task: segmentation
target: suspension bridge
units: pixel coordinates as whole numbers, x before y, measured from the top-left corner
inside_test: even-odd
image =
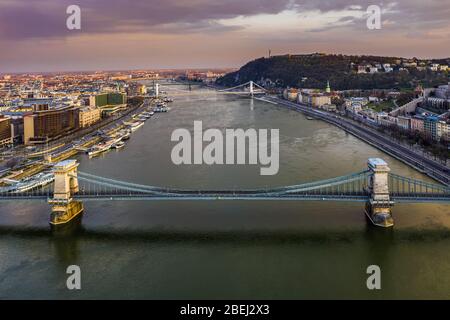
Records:
[[[212,88],[211,90],[202,90],[201,95],[209,94],[213,95],[222,94],[231,95],[252,96],[258,96],[266,94],[266,89],[251,80],[245,83],[234,87],[229,88],[221,89]],[[170,94],[171,96],[182,95],[187,95],[198,94],[198,93],[189,89],[182,89],[174,87],[172,84],[167,84],[155,83],[154,88],[155,96],[159,97],[162,89],[166,88],[166,89],[170,88],[171,93]],[[191,84],[189,84],[189,88],[191,88]]]
[[[118,180],[83,172],[77,170],[78,164],[75,160],[67,160],[55,165],[53,188],[37,188],[22,192],[15,190],[0,189],[0,201],[16,200],[45,200],[52,205],[51,224],[63,224],[69,221],[83,210],[82,201],[134,201],[181,200],[188,201],[205,200],[209,201],[222,200],[245,200],[264,201],[268,200],[315,201],[333,201],[366,202],[365,211],[370,221],[376,225],[386,227],[394,225],[391,213],[391,208],[395,203],[436,202],[450,204],[450,187],[421,181],[397,175],[391,172],[387,164],[383,159],[368,159],[368,168],[362,171],[329,179],[293,185],[268,188],[263,188],[232,190],[193,190],[146,185]]]

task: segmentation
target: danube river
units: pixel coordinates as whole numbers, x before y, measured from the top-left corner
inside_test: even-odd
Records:
[[[51,235],[48,224],[50,207],[44,202],[0,203],[0,298],[32,298],[71,299],[77,298],[217,299],[391,298],[450,298],[450,207],[440,204],[397,205],[392,209],[396,224],[392,230],[374,228],[367,225],[362,203],[268,201],[264,202],[227,201],[169,202],[86,202],[81,228],[66,236]],[[122,150],[110,152],[93,159],[79,155],[80,170],[97,175],[143,184],[194,189],[222,189],[289,185],[329,178],[364,170],[368,157],[383,157],[395,173],[428,181],[427,177],[337,128],[320,121],[306,119],[304,115],[262,102],[234,96],[206,93],[196,87],[191,95],[174,95],[186,88],[175,86],[170,91],[175,99],[168,114],[157,114],[135,133]],[[179,128],[193,129],[193,120],[203,120],[203,130],[210,128],[280,128],[280,169],[276,176],[260,176],[258,165],[221,166],[191,165],[175,166],[171,160],[171,149],[176,144],[170,141],[172,130]],[[82,289],[77,291],[66,290],[66,268],[70,265],[80,265]],[[382,290],[369,291],[366,286],[366,267],[380,265]]]

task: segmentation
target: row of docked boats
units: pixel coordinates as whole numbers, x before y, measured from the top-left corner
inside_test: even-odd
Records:
[[[125,145],[124,141],[128,140],[129,139],[131,134],[131,130],[129,129],[124,129],[120,131],[114,136],[108,137],[106,140],[99,143],[95,145],[91,148],[86,151],[87,154],[91,157],[96,156],[102,153],[111,149],[122,149]]]
[[[5,192],[17,193],[21,193],[36,189],[41,188],[53,182],[54,180],[54,172],[43,172],[15,183],[9,186],[4,187],[0,187],[0,193]]]
[[[155,113],[159,113],[168,112],[169,110],[169,108],[167,106],[167,102],[161,101],[163,102],[158,102],[156,106],[153,110]]]
[[[144,125],[144,121],[142,121],[138,119],[135,120],[137,121],[129,122],[124,122],[124,123],[130,131],[130,132],[134,132],[138,130],[138,129]]]
[[[160,101],[156,104],[155,108],[151,109],[150,108],[138,114],[132,116],[132,120],[127,122],[127,121],[122,122],[126,129],[121,130],[115,137],[106,137],[104,141],[98,144],[87,150],[88,156],[95,156],[100,154],[108,150],[113,149],[122,149],[125,145],[124,141],[129,139],[132,132],[136,131],[144,125],[145,121],[149,119],[156,113],[164,112],[168,112],[169,108],[167,107],[167,103],[174,101],[169,98],[165,98],[164,100]]]

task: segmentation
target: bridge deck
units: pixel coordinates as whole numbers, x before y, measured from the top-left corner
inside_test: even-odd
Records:
[[[73,199],[85,201],[102,201],[106,200],[117,201],[171,201],[182,200],[186,201],[199,200],[209,201],[224,200],[261,201],[281,201],[285,200],[298,201],[335,201],[358,202],[364,202],[369,200],[370,196],[364,193],[344,194],[346,193],[336,194],[322,194],[294,193],[285,195],[255,194],[245,192],[233,191],[192,191],[187,193],[171,194],[139,193],[79,193],[74,195]],[[410,194],[406,195],[391,195],[391,201],[401,203],[409,202],[413,203],[420,202],[439,202],[450,203],[450,195],[436,194]],[[29,194],[12,193],[6,196],[0,194],[0,201],[11,200],[45,200],[53,199],[53,193],[39,193]]]

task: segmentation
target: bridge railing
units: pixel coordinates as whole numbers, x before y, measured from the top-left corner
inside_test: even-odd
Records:
[[[79,191],[76,196],[80,198],[92,198],[99,197],[103,199],[109,197],[113,198],[132,197],[137,198],[141,197],[152,198],[208,198],[218,197],[237,198],[298,198],[302,197],[316,199],[324,198],[343,199],[348,199],[369,197],[368,182],[371,173],[368,169],[360,172],[340,177],[295,185],[270,188],[231,190],[191,190],[152,186],[116,180],[79,171],[77,176],[79,183]],[[450,201],[450,188],[445,186],[404,177],[390,173],[388,179],[390,194],[392,198],[405,200],[412,199],[426,199],[430,201],[436,199]],[[25,199],[53,199],[53,185],[47,185],[46,187],[27,190],[22,190],[12,187],[0,187],[0,199],[4,200]]]
[[[247,197],[256,196],[277,197],[299,195],[356,195],[360,196],[367,195],[367,184],[369,172],[370,171],[366,170],[361,172],[340,177],[296,185],[270,188],[247,189],[235,190],[192,190],[175,188],[159,187],[133,183],[102,177],[82,172],[78,172],[78,176],[80,189],[78,195],[84,195],[88,196],[95,195],[141,195],[164,196],[168,197],[187,196],[196,194],[201,195],[246,195]]]
[[[0,199],[10,200],[19,199],[29,199],[38,198],[45,199],[53,197],[53,192],[52,185],[48,185],[44,187],[36,187],[25,190],[14,188],[16,187],[4,187],[0,188]]]
[[[450,188],[445,186],[426,182],[398,175],[391,173],[389,173],[388,181],[390,193],[393,196],[407,196],[428,197],[432,197],[434,196],[439,197],[446,196],[450,196]]]

